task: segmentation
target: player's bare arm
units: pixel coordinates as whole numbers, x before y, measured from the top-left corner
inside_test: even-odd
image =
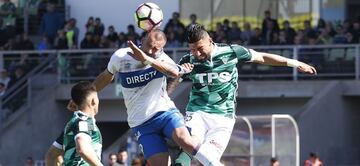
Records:
[[[167,79],[167,93],[170,95],[176,88],[180,83],[182,79],[179,77],[171,77]],[[182,67],[188,69],[186,70],[192,71],[192,70],[194,66],[194,65],[189,63],[185,63],[181,65]]]
[[[182,74],[190,72],[192,70],[188,71],[187,69],[175,64],[173,64],[156,59],[152,58],[153,57],[148,56],[139,48],[131,41],[128,41],[128,46],[132,49],[133,53],[129,53],[133,58],[137,60],[142,62],[142,63],[151,65],[153,67],[157,70],[163,73],[168,76],[173,77],[180,77]]]
[[[45,166],[54,166],[58,165],[58,163],[62,164],[61,160],[60,162],[59,160],[60,156],[61,158],[63,154],[63,150],[61,149],[56,148],[55,146],[51,145],[46,154],[45,159]]]
[[[79,133],[76,138],[76,150],[79,155],[88,163],[93,166],[103,166],[103,165],[97,156],[96,152],[93,149],[91,145],[91,140],[90,136],[84,133]]]
[[[252,55],[252,62],[269,65],[276,66],[286,66],[293,67],[297,68],[300,72],[309,73],[307,74],[312,74],[316,75],[317,73],[316,69],[314,67],[302,62],[292,59],[287,58],[274,54],[267,53],[261,52],[257,52],[253,50],[250,50]]]
[[[114,75],[111,73],[106,69],[105,68],[105,72],[104,70],[101,74],[100,73],[94,81],[93,84],[95,85],[96,89],[98,92],[102,90],[104,88],[111,83],[114,78]]]

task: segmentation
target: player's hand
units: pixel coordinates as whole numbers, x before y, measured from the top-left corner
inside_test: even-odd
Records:
[[[78,110],[78,109],[77,105],[72,101],[74,100],[70,100],[67,106],[67,109],[70,111],[74,112]]]
[[[184,67],[186,70],[191,71],[192,71],[194,67],[194,65],[189,63],[185,63],[180,66]]]
[[[147,59],[146,58],[147,55],[139,48],[130,40],[127,41],[128,46],[132,49],[133,52],[132,53],[130,52],[127,53],[134,58],[136,60],[143,62]]]
[[[299,62],[298,71],[305,73],[312,74],[312,75],[316,75],[317,73],[316,69],[314,67],[302,62]]]

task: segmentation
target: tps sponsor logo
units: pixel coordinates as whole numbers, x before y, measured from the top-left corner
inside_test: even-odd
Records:
[[[223,83],[227,82],[231,80],[231,74],[228,72],[224,72],[218,73],[212,72],[214,73],[204,73],[196,74],[197,79],[198,77],[199,83],[203,83],[202,84],[207,82],[209,84],[213,83],[213,80],[218,80],[222,83]]]

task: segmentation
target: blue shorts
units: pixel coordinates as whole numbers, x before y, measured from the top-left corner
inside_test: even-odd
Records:
[[[146,159],[150,157],[155,154],[163,152],[168,152],[168,148],[166,144],[165,138],[172,139],[172,134],[175,129],[181,127],[185,127],[184,119],[182,114],[176,109],[170,109],[169,111],[165,111],[156,113],[153,117],[142,124],[132,128],[132,132],[134,133],[137,138],[139,145],[143,152]]]

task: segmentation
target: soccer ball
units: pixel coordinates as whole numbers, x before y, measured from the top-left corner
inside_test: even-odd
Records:
[[[163,20],[163,15],[162,11],[159,6],[153,3],[151,3],[147,2],[149,3],[144,3],[142,4],[136,9],[135,16],[136,23],[138,27],[146,31],[149,31],[155,28],[155,27],[159,27]]]

